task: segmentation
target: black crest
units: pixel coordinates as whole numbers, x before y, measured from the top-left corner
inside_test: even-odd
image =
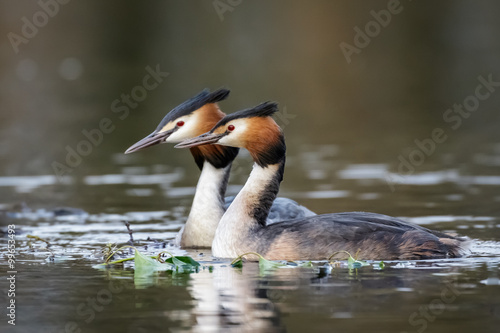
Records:
[[[266,117],[271,116],[278,111],[278,103],[268,101],[260,104],[254,107],[235,112],[226,116],[217,123],[214,129],[218,127],[223,126],[229,122],[236,119],[246,118],[261,117]]]
[[[165,116],[156,129],[157,132],[162,129],[167,123],[180,117],[186,115],[188,115],[200,108],[206,104],[212,103],[216,103],[223,100],[227,98],[230,92],[229,90],[225,89],[219,89],[211,93],[208,88],[200,92],[200,93],[184,102],[173,109]]]

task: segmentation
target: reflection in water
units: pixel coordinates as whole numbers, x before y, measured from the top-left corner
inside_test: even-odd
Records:
[[[271,300],[257,290],[258,281],[254,278],[258,272],[257,265],[248,265],[250,269],[245,267],[242,271],[228,267],[216,267],[212,273],[207,274],[193,275],[191,290],[193,296],[196,301],[194,313],[198,317],[192,330],[203,332],[216,332],[229,327],[234,327],[236,331],[241,328],[248,331],[263,332],[281,326],[279,314]]]
[[[468,313],[467,303],[471,291],[483,285],[495,287],[498,283],[498,260],[450,260],[411,262],[387,262],[384,270],[367,267],[351,270],[343,268],[325,269],[321,266],[314,269],[298,269],[283,268],[264,276],[260,274],[256,263],[245,263],[242,271],[216,263],[212,273],[207,269],[191,274],[164,272],[139,280],[135,280],[135,293],[137,301],[153,293],[155,300],[135,308],[147,318],[149,312],[156,310],[151,305],[163,298],[166,302],[174,297],[185,305],[174,309],[167,307],[162,312],[171,324],[172,329],[200,332],[244,331],[253,332],[298,331],[313,327],[315,331],[321,331],[330,325],[348,326],[353,325],[369,326],[373,319],[381,315],[392,318],[389,322],[378,322],[377,327],[383,331],[418,330],[423,324],[422,318],[427,320],[427,324],[438,328],[446,324],[447,317],[458,318]],[[129,326],[137,329],[151,327],[152,323],[130,318],[125,320]],[[189,294],[175,294],[176,287],[185,287]],[[495,309],[499,302],[490,304]],[[499,318],[491,318],[491,324]],[[347,321],[338,323],[339,318]]]
[[[161,313],[170,321],[175,323],[174,327],[189,329],[194,332],[219,332],[229,329],[237,331],[260,332],[279,331],[275,328],[283,328],[276,302],[279,298],[280,291],[268,293],[269,287],[263,288],[258,286],[267,282],[258,280],[258,269],[256,265],[249,264],[242,270],[232,268],[227,265],[217,264],[213,270],[203,269],[197,273],[159,272],[133,277],[136,295],[147,294],[153,290],[159,300],[163,298],[167,301],[173,297],[180,298],[172,292],[178,287],[183,287],[189,294],[181,296],[182,301],[187,305],[180,308],[167,308]],[[145,323],[141,320],[131,319],[127,326],[137,329],[144,328],[153,323]],[[120,271],[116,271],[119,275],[115,277],[115,270],[110,270],[110,279],[120,278]],[[140,304],[139,313],[141,307],[148,308],[147,304]],[[295,279],[301,275],[295,274]],[[268,294],[275,295],[268,298]]]

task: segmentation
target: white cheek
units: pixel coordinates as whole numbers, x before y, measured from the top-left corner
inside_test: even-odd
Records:
[[[229,137],[228,139],[228,135],[227,135],[223,137],[219,140],[218,140],[217,144],[218,144],[226,146],[230,146],[232,139],[231,141]]]
[[[229,134],[221,138],[217,143],[218,144],[226,146],[237,147],[242,148],[244,147],[243,143],[239,140],[237,133],[236,133],[232,132],[234,133],[229,133]]]
[[[173,133],[167,138],[165,142],[172,143],[179,143],[184,140],[192,138],[198,136],[199,133],[197,133],[195,124],[193,122],[190,124],[186,123],[184,126],[180,127]]]
[[[174,134],[170,135],[167,139],[166,138],[164,142],[169,143],[177,143],[180,141],[176,140],[175,135],[177,133],[172,133]]]

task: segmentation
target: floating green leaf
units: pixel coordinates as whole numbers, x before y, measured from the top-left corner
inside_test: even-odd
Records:
[[[235,259],[231,262],[231,266],[237,268],[241,268],[243,267],[243,263],[242,258],[245,256],[250,255],[254,255],[258,257],[259,259],[259,269],[261,274],[265,274],[276,269],[276,268],[283,267],[287,266],[287,265],[280,262],[267,260],[261,255],[257,253],[253,252],[249,252],[241,255]]]
[[[154,272],[161,271],[169,271],[183,273],[190,273],[194,271],[197,272],[201,264],[188,256],[173,256],[171,253],[164,251],[155,256],[148,256],[141,253],[137,248],[130,246],[124,246],[115,250],[111,253],[111,251],[107,251],[107,257],[104,263],[94,266],[94,268],[104,268],[108,265],[122,263],[126,261],[133,260],[135,265],[134,278],[135,282],[141,285],[146,282],[151,280]],[[134,249],[134,257],[121,259],[110,262],[110,259],[118,252],[125,248],[130,248]],[[163,261],[160,258],[163,253],[167,253],[170,257]]]
[[[139,275],[148,274],[154,271],[166,270],[170,270],[174,269],[174,265],[167,263],[161,263],[158,261],[141,253],[136,249],[135,252],[134,262],[135,264],[135,273]]]
[[[332,258],[336,255],[340,253],[344,253],[348,256],[347,260],[348,268],[351,269],[355,268],[359,268],[363,266],[369,265],[369,264],[363,261],[357,259],[357,258],[359,251],[356,253],[356,257],[353,257],[349,252],[345,251],[338,251],[334,253],[329,257],[329,259],[330,265],[334,266],[335,262],[332,263]]]
[[[363,261],[358,260],[349,255],[348,262],[348,268],[352,269],[353,268],[360,268],[363,266],[369,265],[369,264]]]
[[[231,266],[235,268],[242,268],[243,266],[243,261],[241,256],[231,262]]]
[[[165,264],[166,263],[172,264],[175,268],[176,270],[185,271],[198,271],[198,270],[201,265],[196,261],[190,257],[188,256],[175,256],[170,253],[166,251],[164,251],[158,254],[158,259],[164,253],[168,254],[170,257],[165,260]]]
[[[170,263],[177,265],[187,265],[195,267],[200,267],[201,265],[200,263],[196,261],[192,258],[188,256],[171,256],[171,257],[165,260],[165,262]]]
[[[280,267],[284,267],[287,265],[280,262],[268,260],[261,256],[259,256],[259,269],[262,274],[268,273]]]

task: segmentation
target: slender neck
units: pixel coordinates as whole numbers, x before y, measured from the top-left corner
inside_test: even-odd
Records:
[[[224,198],[232,162],[237,155],[239,150],[238,148],[209,145],[201,147],[195,147],[190,150],[196,163],[201,170],[201,174],[199,179],[190,213],[181,236],[180,245],[183,247],[211,247],[217,226],[224,213]]]
[[[277,195],[283,177],[285,158],[284,155],[278,163],[262,166],[257,163],[254,164],[253,169],[247,181],[219,222],[212,247],[212,252],[214,256],[221,257],[236,257],[245,249],[241,249],[241,245],[247,240],[250,235],[266,225],[266,220],[273,202]]]
[[[200,177],[198,181],[192,206],[181,237],[181,247],[211,247],[217,226],[224,213],[224,197],[230,172],[231,164],[221,168],[217,168],[207,161],[204,161]]]

